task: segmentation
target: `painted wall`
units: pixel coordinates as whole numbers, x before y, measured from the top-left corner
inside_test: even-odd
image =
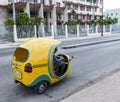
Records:
[[[0,0],[0,5],[7,5],[8,4],[8,0]]]

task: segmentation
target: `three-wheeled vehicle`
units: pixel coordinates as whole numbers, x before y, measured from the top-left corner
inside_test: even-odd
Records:
[[[59,65],[62,61],[62,67],[60,66],[55,66],[54,61],[54,52],[56,48],[60,42],[58,40],[43,38],[33,38],[26,41],[25,41],[18,46],[15,51],[12,58],[12,72],[15,82],[18,82],[24,84],[24,85],[29,87],[33,87],[35,92],[39,94],[43,93],[47,88],[49,84],[50,85],[53,84],[61,80],[67,76],[70,71],[71,67],[71,57],[65,54],[58,54],[57,56],[59,60]]]

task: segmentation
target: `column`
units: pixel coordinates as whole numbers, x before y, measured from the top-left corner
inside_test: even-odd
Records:
[[[57,35],[57,30],[56,17],[56,4],[53,4],[53,8],[51,14],[52,19],[52,23],[54,30],[54,34]]]
[[[44,19],[44,9],[43,2],[40,3],[39,16]],[[40,27],[41,25],[41,31],[44,38],[45,34],[44,25],[42,21],[41,23]]]
[[[89,35],[89,25],[87,25],[87,35]]]
[[[51,26],[51,35],[53,39],[54,37],[54,28],[52,24]]]
[[[47,13],[47,19],[48,25],[48,29],[49,31],[51,27],[50,26],[50,12]]]
[[[95,28],[96,30],[95,32],[97,35],[98,31],[98,25],[96,25]]]
[[[24,12],[26,12],[30,18],[30,5],[28,1],[27,4],[25,8],[24,7]]]
[[[16,42],[18,38],[17,37],[16,25],[13,26],[14,34],[14,41]]]
[[[112,32],[112,25],[110,25],[110,35]]]
[[[37,38],[37,36],[36,25],[34,25],[34,37]]]
[[[49,0],[43,0],[45,1],[45,5],[49,5]]]
[[[103,35],[105,32],[105,25],[103,25]]]
[[[79,27],[79,26],[78,24],[77,27],[77,37],[79,38],[80,33],[79,35],[80,32]]]
[[[68,37],[68,27],[69,26],[65,25],[65,35],[67,39]]]
[[[66,6],[65,5],[65,9],[63,13],[63,23],[67,22],[68,20],[68,7]]]

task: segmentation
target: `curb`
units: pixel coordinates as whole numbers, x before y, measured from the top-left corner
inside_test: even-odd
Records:
[[[98,44],[111,42],[118,41],[120,41],[120,39],[113,39],[115,40],[110,40],[100,41],[92,42],[80,44],[77,44],[65,46],[60,47],[63,49],[68,49],[73,48],[86,46]]]

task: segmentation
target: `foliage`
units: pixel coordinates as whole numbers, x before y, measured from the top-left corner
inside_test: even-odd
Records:
[[[97,24],[102,25],[102,24],[105,25],[116,24],[118,22],[118,18],[114,17],[116,18],[112,18],[107,16],[108,17],[103,18],[105,19],[92,20],[90,22],[91,25],[99,25]]]
[[[104,21],[104,25],[107,25],[112,24],[113,20],[112,18],[107,16],[108,17],[105,17]]]
[[[65,22],[65,25],[76,25],[77,23],[72,20],[67,20],[69,21]]]
[[[9,18],[4,22],[5,26],[7,26],[14,25],[14,21],[13,18]]]
[[[29,24],[32,25],[39,25],[43,22],[44,24],[44,21],[42,17],[38,16],[35,18],[30,18],[29,20]]]
[[[118,18],[114,17],[113,21],[113,25],[114,24],[118,23]]]
[[[18,29],[18,25],[20,29],[18,30],[17,28],[18,37],[22,35],[20,35],[22,31],[23,32],[26,34],[28,35],[26,36],[30,36],[33,35],[31,31],[30,33],[30,30],[27,30],[26,32],[26,27],[31,25],[34,26],[32,25],[37,25],[37,28],[39,24],[40,26],[41,22],[45,22],[44,21],[40,16],[38,16],[35,18],[30,18],[27,13],[21,12],[23,13],[18,13],[16,16],[16,24]],[[15,24],[13,18],[9,18],[4,22],[7,32],[5,35],[6,35],[6,39],[9,41],[13,41],[13,25]]]
[[[77,19],[76,23],[80,25],[82,22],[82,20],[81,19]]]
[[[35,24],[38,25],[39,25],[43,22],[44,22],[43,18],[39,16],[38,15],[35,19]]]
[[[98,25],[99,21],[97,20],[91,20],[90,23],[90,25]]]
[[[73,8],[71,11],[72,14],[76,14],[75,10]]]
[[[29,23],[29,18],[27,13],[18,13],[16,16],[16,25],[28,25]]]
[[[35,18],[30,18],[29,21],[29,25],[35,25]]]
[[[44,22],[43,18],[39,16],[38,16],[34,18],[30,18],[27,13],[22,12],[24,13],[18,13],[16,16],[16,25],[40,25],[42,21],[43,22]],[[13,18],[9,18],[5,21],[4,25],[5,23],[5,26],[14,25],[14,22]]]

